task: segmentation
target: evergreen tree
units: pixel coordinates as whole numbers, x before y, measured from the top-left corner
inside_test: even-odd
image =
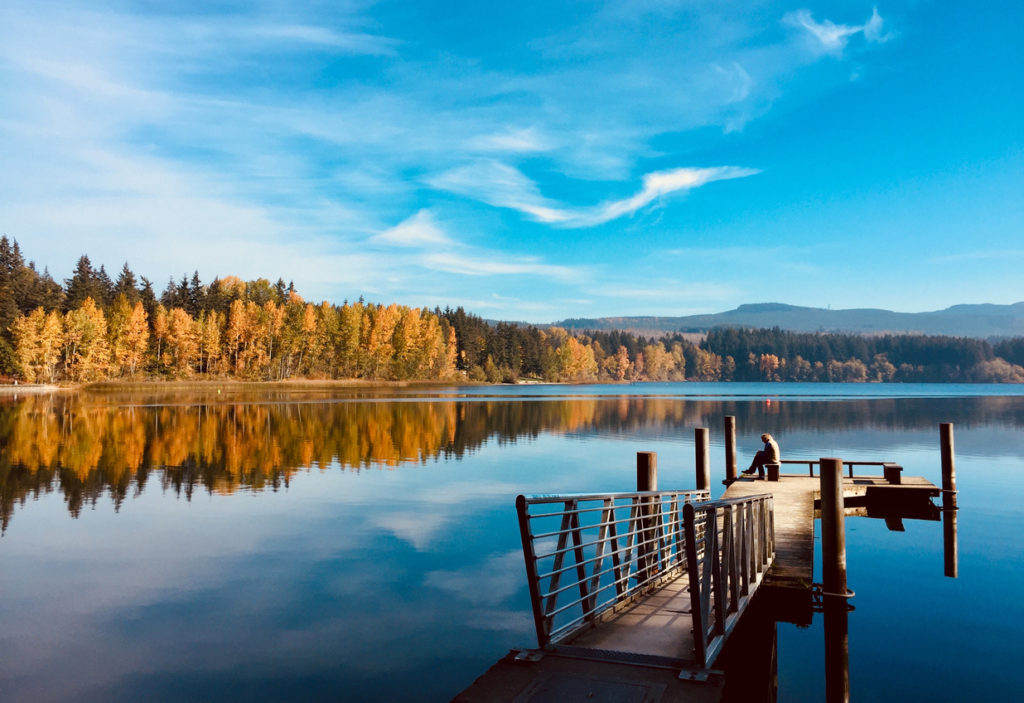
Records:
[[[65,313],[81,308],[87,298],[91,298],[94,302],[103,300],[103,292],[98,276],[98,272],[94,270],[87,255],[82,255],[77,263],[71,278],[65,280],[65,297],[63,303],[63,309]]]
[[[132,306],[141,299],[135,275],[130,269],[127,262],[125,262],[114,286],[114,299],[123,295],[128,303]]]

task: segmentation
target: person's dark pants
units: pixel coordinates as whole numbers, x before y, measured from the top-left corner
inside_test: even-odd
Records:
[[[770,460],[769,454],[763,450],[759,450],[756,454],[749,468],[743,473],[752,473],[755,468],[757,470],[759,478],[764,478],[765,474],[764,466],[768,463],[772,463]]]

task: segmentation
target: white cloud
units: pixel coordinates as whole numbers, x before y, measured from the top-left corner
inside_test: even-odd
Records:
[[[438,175],[428,181],[431,186],[477,199],[494,206],[520,211],[538,221],[568,228],[578,228],[596,226],[635,212],[660,198],[678,191],[687,191],[715,181],[746,177],[760,172],[756,169],[729,166],[708,168],[680,168],[650,173],[644,176],[642,189],[632,197],[583,208],[568,208],[546,198],[540,192],[538,187],[517,169],[495,161],[482,161]]]
[[[892,36],[891,32],[883,34],[882,30],[884,22],[875,7],[869,20],[864,26],[864,35],[866,40],[870,42],[876,42],[880,43],[888,41]]]
[[[403,221],[399,224],[374,236],[372,241],[411,247],[422,247],[436,245],[452,245],[452,241],[438,226],[431,211],[424,209]]]
[[[815,38],[824,51],[835,54],[840,54],[847,45],[850,37],[862,32],[867,42],[886,42],[891,36],[882,34],[883,20],[878,13],[877,8],[873,8],[872,15],[864,25],[852,25],[837,24],[827,19],[820,22],[815,21],[809,10],[803,9],[788,13],[784,17],[784,22],[793,26],[802,28]]]

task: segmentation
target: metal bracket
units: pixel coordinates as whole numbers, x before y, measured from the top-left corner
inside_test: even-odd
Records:
[[[518,650],[514,657],[514,661],[521,663],[532,663],[537,662],[544,658],[545,654],[543,650],[532,649],[530,650]]]
[[[824,591],[823,583],[811,583],[811,589],[812,609],[817,612],[824,612],[826,598],[834,600],[845,599],[844,605],[849,613],[855,610],[855,606],[849,602],[849,599],[855,596],[855,592],[851,589],[847,588],[845,594],[833,593]]]
[[[684,668],[678,671],[678,679],[704,683],[716,678],[723,676],[725,674],[721,670],[707,669],[696,669]]]

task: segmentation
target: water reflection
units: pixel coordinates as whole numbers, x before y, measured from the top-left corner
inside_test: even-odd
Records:
[[[510,442],[547,433],[574,435],[689,436],[695,426],[709,426],[714,438],[724,414],[736,415],[739,427],[753,431],[799,428],[800,433],[836,433],[868,429],[891,430],[931,432],[938,421],[954,418],[962,428],[974,425],[1024,427],[1024,399],[1017,397],[968,397],[947,399],[897,398],[857,399],[823,403],[688,399],[676,397],[637,396],[553,398],[542,396],[516,400],[437,397],[395,398],[360,391],[340,400],[282,394],[187,395],[182,393],[141,395],[86,393],[29,397],[0,404],[0,526],[5,530],[18,503],[51,491],[61,491],[71,515],[109,493],[116,509],[129,495],[138,496],[150,481],[189,499],[197,488],[216,493],[286,487],[300,470],[338,466],[343,469],[390,468],[442,458],[460,458],[489,441]]]
[[[944,563],[944,576],[951,578],[957,578],[959,565],[958,532],[958,512],[956,508],[944,510],[942,515],[944,547],[943,551]]]
[[[848,703],[850,699],[849,646],[848,606],[844,599],[826,597],[824,605],[824,618],[826,703]]]

